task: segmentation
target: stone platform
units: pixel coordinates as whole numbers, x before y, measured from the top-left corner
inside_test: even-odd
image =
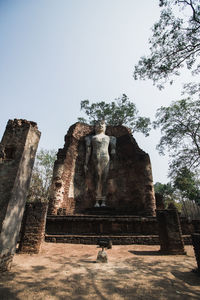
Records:
[[[107,238],[111,240],[113,245],[129,245],[133,244],[144,245],[158,245],[160,244],[158,235],[47,235],[46,233],[45,238],[45,242],[56,243],[63,243],[82,244],[93,245],[97,245],[98,239],[101,238]],[[184,244],[186,245],[190,245],[192,244],[191,237],[190,235],[183,235]]]
[[[111,240],[113,245],[129,245],[133,244],[150,245],[159,245],[159,236],[157,235],[145,235],[147,236],[139,235],[47,235],[46,233],[45,237],[45,241],[47,242],[58,243],[65,243],[82,244],[93,245],[97,245],[98,239],[101,238],[107,238]]]
[[[97,216],[95,215],[103,216],[108,215],[106,216],[111,215],[109,216],[122,215],[117,211],[116,210],[116,209],[112,207],[113,208],[106,206],[102,206],[98,207],[93,207],[85,209],[84,214],[85,215],[93,215]]]
[[[159,244],[158,229],[158,224],[155,217],[147,217],[124,215],[126,216],[116,215],[94,215],[79,215],[62,216],[60,215],[55,216],[51,215],[47,216],[46,223],[46,228],[45,241],[49,242],[68,243],[95,244],[97,243],[97,239],[106,237],[112,240],[112,243],[116,245],[140,244],[153,245]],[[188,224],[185,219],[181,219],[181,223],[183,235],[184,243],[188,245],[191,244],[191,237],[190,235],[193,230],[194,224]]]
[[[112,235],[158,235],[158,226],[157,221],[155,217],[126,216],[114,215],[75,215],[71,216],[47,216],[46,225],[46,234],[49,235]]]

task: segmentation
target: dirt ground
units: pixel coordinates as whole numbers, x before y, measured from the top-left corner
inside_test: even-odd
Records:
[[[84,245],[43,243],[40,254],[36,255],[20,254],[16,254],[14,258],[12,271],[1,274],[0,279],[0,300],[30,300],[34,299],[41,300],[52,299],[50,300],[73,299],[79,300],[84,299],[100,299],[104,300],[133,299],[154,299],[158,300],[167,299],[196,299],[200,300],[200,277],[190,271],[196,267],[196,263],[192,247],[186,246],[187,255],[173,256],[163,256],[158,253],[159,246],[145,246],[137,245],[115,246],[111,249],[107,251],[109,262],[105,264],[95,262],[99,249],[94,245]]]

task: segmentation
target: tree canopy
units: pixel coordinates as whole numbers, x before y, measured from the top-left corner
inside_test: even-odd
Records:
[[[87,118],[78,118],[78,121],[94,125],[96,121],[101,120],[105,120],[106,124],[115,126],[118,125],[124,125],[128,127],[133,131],[141,132],[145,134],[145,136],[149,136],[150,126],[150,119],[145,117],[138,116],[138,111],[135,104],[129,100],[129,99],[124,93],[121,98],[118,98],[111,102],[107,103],[103,101],[90,104],[89,100],[85,100],[81,101],[81,110],[83,110]]]
[[[181,168],[186,167],[190,170],[195,170],[197,171],[200,165],[200,100],[193,101],[189,98],[173,102],[169,107],[162,107],[157,110],[156,116],[156,120],[154,123],[154,128],[161,127],[161,138],[159,143],[157,147],[160,153],[164,153],[165,149],[169,151],[171,159],[170,166],[171,175],[176,174]]]
[[[47,201],[48,199],[49,193],[49,189],[51,182],[53,172],[53,168],[54,162],[56,158],[56,154],[55,150],[50,150],[42,149],[37,153],[35,163],[33,168],[31,182],[28,195],[28,201],[34,201],[38,200]]]
[[[182,167],[177,173],[175,178],[174,179],[174,188],[177,188],[180,192],[183,198],[194,201],[199,205],[200,205],[200,196],[199,183],[200,183],[196,176],[196,174],[190,171],[187,167]]]
[[[195,176],[197,175],[186,168],[188,167],[184,167],[179,169],[178,173],[173,177],[171,181],[166,184],[161,184],[163,183],[158,182],[154,185],[154,189],[156,193],[162,195],[165,207],[167,207],[172,202],[182,214],[183,216],[188,217],[192,219],[200,219],[200,200],[199,179]]]
[[[163,184],[159,182],[156,182],[154,185],[155,194],[156,193],[161,194],[163,197],[164,203],[166,207],[170,202],[174,202],[175,199],[174,194],[175,190],[172,184],[170,183],[172,182],[166,183],[168,184]]]
[[[134,68],[134,79],[151,79],[159,88],[163,88],[165,82],[171,79],[170,83],[173,83],[173,75],[180,75],[180,69],[185,66],[192,71],[192,74],[200,74],[200,4],[199,0],[160,0],[161,13],[159,21],[154,24],[152,29],[153,35],[149,40],[150,48],[150,55],[141,57],[138,63]]]

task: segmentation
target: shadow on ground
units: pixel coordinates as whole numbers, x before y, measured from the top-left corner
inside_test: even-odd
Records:
[[[130,251],[129,252],[135,255],[137,255],[142,256],[140,255],[144,256],[148,256],[150,255],[157,256],[161,256],[162,254],[158,251],[132,251],[134,250]]]
[[[15,264],[11,272],[1,274],[0,281],[0,300],[51,299],[56,299],[60,300],[69,299],[79,300],[84,299],[100,299],[104,300],[117,299],[156,299],[179,299],[184,300],[193,299],[200,300],[200,277],[191,272],[191,261],[184,256],[177,261],[163,261],[161,257],[156,255],[157,251],[129,251],[134,257],[121,260],[112,261],[107,264],[97,264],[89,255],[73,256],[66,257],[65,255],[44,256],[42,262],[37,264],[37,256],[31,256],[25,255],[26,260],[23,265]],[[144,255],[148,260],[138,256]]]

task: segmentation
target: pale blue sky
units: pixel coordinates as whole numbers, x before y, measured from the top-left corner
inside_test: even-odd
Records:
[[[0,136],[2,136],[8,119],[23,118],[37,122],[42,133],[39,148],[56,149],[63,147],[64,137],[70,125],[74,123],[80,115],[80,101],[87,99],[93,101],[111,101],[125,93],[137,106],[141,115],[153,118],[157,108],[179,98],[182,80],[178,80],[174,86],[168,87],[162,92],[157,90],[150,81],[141,82],[135,81],[132,76],[134,66],[140,56],[148,53],[148,39],[151,33],[150,28],[159,16],[158,0],[58,0],[0,0]],[[167,182],[167,157],[160,157],[155,147],[159,139],[159,132],[153,132],[147,139],[140,134],[134,135],[140,147],[149,153],[152,163],[154,181]]]

